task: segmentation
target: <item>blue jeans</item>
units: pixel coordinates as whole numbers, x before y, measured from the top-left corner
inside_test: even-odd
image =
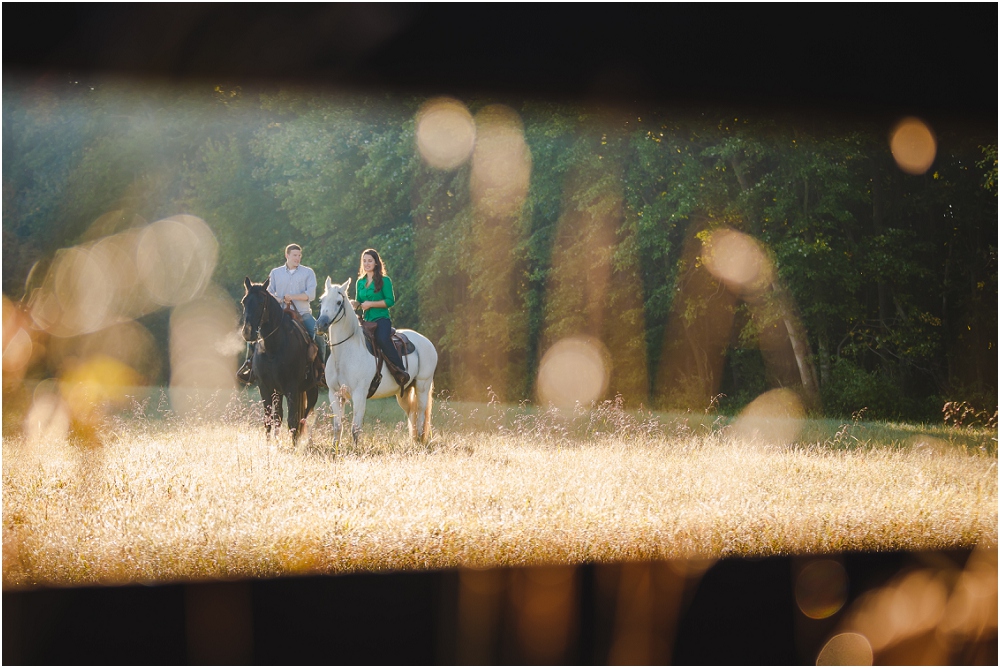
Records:
[[[309,313],[300,313],[299,314],[304,325],[309,333],[310,337],[315,337],[316,327],[316,321],[314,317]]]
[[[400,369],[404,369],[404,364],[391,339],[391,322],[389,318],[381,318],[375,321],[377,325],[375,337],[376,341],[386,357],[389,361]]]
[[[319,354],[322,359],[326,360],[326,353],[327,349],[326,340],[322,335],[318,337],[316,335],[316,319],[309,313],[300,313],[301,318],[310,336],[316,343],[319,349]]]

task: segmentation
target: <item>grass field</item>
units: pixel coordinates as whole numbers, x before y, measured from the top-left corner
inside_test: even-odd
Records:
[[[791,442],[745,436],[730,420],[712,415],[629,412],[612,403],[569,415],[520,407],[439,401],[435,406],[433,441],[427,447],[409,442],[394,400],[371,403],[363,442],[333,448],[328,418],[321,410],[307,452],[295,453],[289,439],[265,440],[257,408],[242,394],[223,407],[183,417],[142,406],[107,421],[92,443],[11,435],[3,438],[3,588],[275,576],[287,574],[672,558],[704,558],[838,552],[848,550],[936,549],[997,543],[996,431],[864,422],[801,421]]]

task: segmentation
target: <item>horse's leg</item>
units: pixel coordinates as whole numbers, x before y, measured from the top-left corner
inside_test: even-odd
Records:
[[[318,397],[319,391],[318,387],[314,386],[305,392],[305,413],[304,417],[307,417],[312,414],[318,401]]]
[[[273,391],[261,385],[259,390],[264,409],[264,422],[265,432],[268,442],[271,439],[274,416]]]
[[[282,404],[283,396],[276,390],[274,390],[272,402],[273,410],[273,428],[275,432],[275,438],[277,438],[280,432],[280,428],[282,424],[284,417],[283,402]]]
[[[420,442],[425,443],[429,440],[431,427],[430,423],[431,401],[432,401],[431,394],[433,387],[433,380],[418,380],[413,388],[416,417],[416,430]]]
[[[354,442],[357,443],[361,434],[363,420],[366,407],[367,395],[366,391],[356,389],[352,393],[353,412],[352,435]]]
[[[319,388],[315,386],[306,391],[304,399],[305,407],[302,423],[308,438],[308,443],[312,444],[312,427],[315,420],[314,409],[318,399]]]
[[[270,402],[268,401],[263,389],[261,387],[260,391],[264,414],[264,421],[265,435],[269,441],[271,437],[270,427],[272,418],[272,410]]]
[[[299,440],[301,433],[301,423],[303,398],[302,393],[292,390],[286,396],[288,403],[288,420],[287,425],[292,437],[293,446],[298,446]]]
[[[295,394],[296,404],[296,409],[295,413],[297,418],[295,422],[296,427],[295,436],[295,442],[301,451],[309,441],[309,432],[306,421],[308,396],[306,391],[302,391]]]
[[[409,438],[412,440],[415,434],[415,413],[414,415],[415,404],[413,396],[413,388],[412,386],[396,396],[399,405],[406,415]]]
[[[345,399],[340,389],[331,389],[329,398],[332,415],[333,434],[334,450],[336,455],[342,436]]]

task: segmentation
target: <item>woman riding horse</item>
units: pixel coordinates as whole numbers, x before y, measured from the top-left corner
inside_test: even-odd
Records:
[[[403,362],[391,339],[392,326],[388,310],[395,304],[395,296],[391,279],[385,273],[383,261],[376,250],[369,248],[362,252],[358,278],[356,285],[356,301],[363,312],[365,321],[377,323],[376,341],[389,364],[389,369],[400,388],[405,388],[409,381],[409,374],[405,371]]]
[[[329,331],[331,352],[326,365],[326,380],[330,391],[329,398],[333,414],[334,442],[339,443],[343,425],[344,404],[349,398],[353,405],[352,434],[356,442],[360,436],[368,398],[377,399],[394,396],[407,417],[407,423],[411,436],[425,443],[430,438],[433,379],[438,359],[436,348],[427,338],[416,331],[405,329],[396,332],[407,340],[405,356],[406,384],[400,386],[393,377],[383,377],[378,372],[378,363],[372,349],[368,347],[364,329],[348,297],[351,278],[341,284],[335,284],[327,276],[324,292],[320,300],[320,314],[317,325],[319,329]],[[366,312],[380,308],[369,304]],[[361,288],[356,294],[366,295],[365,289]]]

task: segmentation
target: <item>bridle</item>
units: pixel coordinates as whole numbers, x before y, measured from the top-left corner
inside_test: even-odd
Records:
[[[342,300],[339,308],[333,319],[327,327],[329,332],[329,327],[333,325],[341,319],[346,316],[345,306],[347,299],[342,294]],[[356,331],[356,329],[352,329],[351,334],[347,337],[339,342],[330,344],[331,348],[344,343],[351,339]]]
[[[263,343],[268,338],[279,331],[280,327],[276,327],[269,333],[263,336],[260,334],[261,329],[268,321],[268,306],[266,297],[270,295],[265,295],[262,311],[261,319],[256,329],[256,333],[257,337],[253,343]]]

